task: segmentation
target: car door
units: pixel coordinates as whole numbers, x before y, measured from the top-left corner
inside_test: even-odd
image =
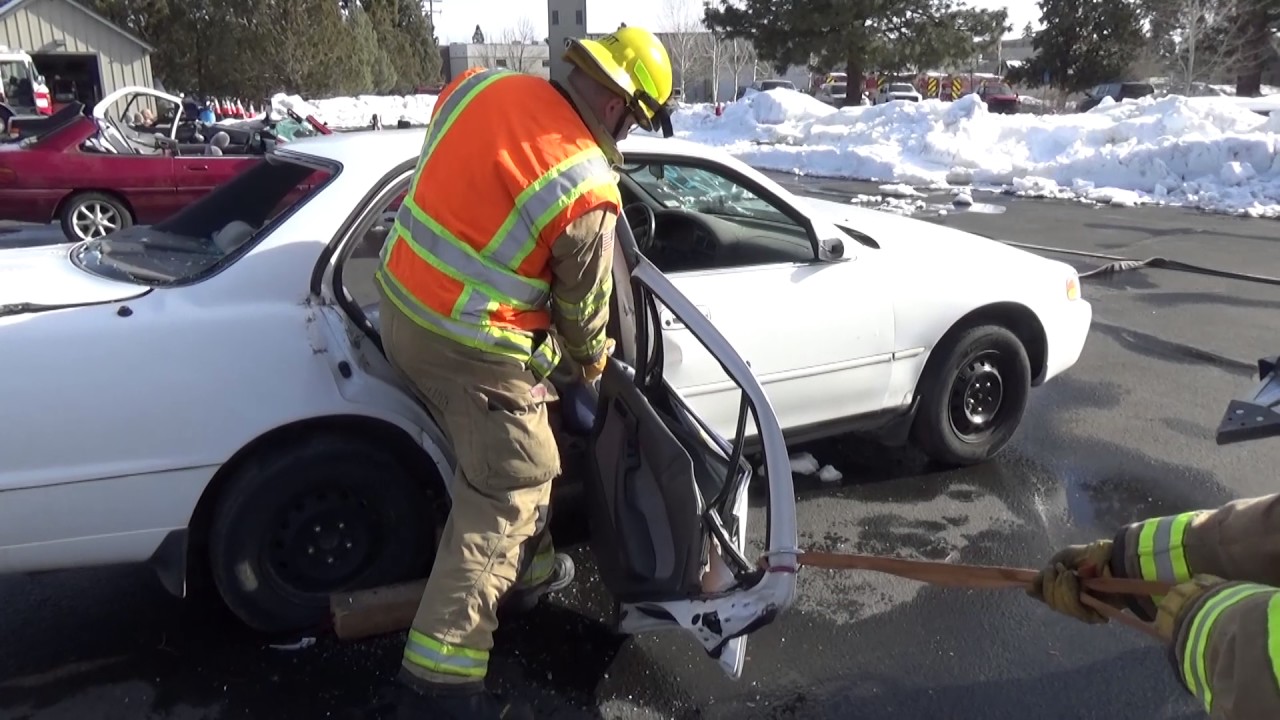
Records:
[[[252,164],[262,161],[262,156],[238,155],[177,155],[173,157],[174,211],[182,208],[209,193],[216,187],[248,168]],[[305,192],[307,188],[300,188],[298,193]]]
[[[560,479],[583,482],[593,549],[604,585],[617,601],[617,630],[624,633],[675,631],[690,638],[731,677],[739,677],[745,661],[747,636],[775,619],[794,602],[797,540],[794,495],[785,442],[768,397],[735,349],[637,249],[633,236],[623,227],[615,244],[613,297],[609,332],[618,345],[599,383],[586,389],[589,420],[575,424],[566,412],[565,429],[589,449],[579,477]],[[330,328],[342,328],[330,346],[335,375],[354,399],[362,392],[375,392],[385,401],[385,388],[400,382],[381,353],[377,295],[372,285],[381,243],[391,229],[386,217],[409,182],[414,164],[406,164],[364,203],[320,259],[313,277],[312,296]],[[713,430],[680,398],[664,375],[667,341],[659,329],[659,306],[686,324],[691,338],[705,345],[739,389],[739,413],[735,420],[737,441],[731,444]],[[748,555],[748,487],[752,479],[751,463],[746,462],[742,428],[753,418],[760,444],[768,487],[763,563]],[[416,403],[411,392],[401,386],[398,403]],[[424,433],[440,440],[438,428],[423,426]]]
[[[894,332],[891,280],[878,273],[875,256],[862,257],[850,238],[840,259],[818,259],[816,228],[800,209],[759,182],[724,165],[682,157],[629,153],[623,182],[631,201],[656,206],[658,236],[649,257],[734,346],[767,389],[783,427],[790,436],[801,436],[847,418],[882,411],[892,371]],[[663,310],[661,324],[667,345],[665,374],[695,411],[726,437],[733,437],[733,419],[737,410],[736,389],[717,360],[691,337],[686,324]],[[685,212],[710,216],[723,227],[741,230],[737,242],[751,242],[767,252],[775,245],[793,259],[754,262],[711,256],[693,266],[669,262],[663,232],[679,230],[684,222],[666,222]],[[635,222],[636,207],[628,206],[629,221]]]

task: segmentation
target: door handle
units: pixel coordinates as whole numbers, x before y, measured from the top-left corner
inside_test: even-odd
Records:
[[[196,172],[202,172],[208,170],[208,165],[188,165],[187,167],[189,171]]]
[[[660,309],[660,320],[663,330],[674,330],[687,328],[685,324],[666,308]],[[697,310],[705,317],[711,321],[711,312],[709,307],[705,306],[696,306]]]

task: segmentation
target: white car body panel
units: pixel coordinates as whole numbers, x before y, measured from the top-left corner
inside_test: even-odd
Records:
[[[672,282],[710,317],[750,364],[769,394],[785,431],[839,420],[843,416],[909,407],[932,347],[956,322],[975,309],[995,303],[1012,302],[1027,306],[1043,324],[1048,342],[1046,381],[1077,362],[1092,320],[1092,308],[1086,300],[1066,301],[1066,282],[1077,275],[1072,266],[960,230],[895,214],[794,195],[764,174],[719,151],[683,141],[633,135],[623,146],[629,160],[706,158],[746,176],[784,203],[797,207],[813,221],[818,239],[841,238],[845,247],[843,261],[761,266],[669,274]],[[696,351],[687,356],[668,350],[667,375],[693,409],[720,433],[732,438],[739,394],[728,390],[724,372]],[[863,247],[839,229],[840,225],[865,234],[881,247]],[[684,347],[680,328],[665,328],[665,334],[677,349]],[[1000,282],[971,282],[973,278],[1000,278]]]
[[[307,290],[314,264],[351,204],[310,203],[226,271],[186,288],[149,290],[90,276],[67,261],[69,246],[0,252],[0,309],[11,303],[84,303],[119,300],[124,302],[0,317],[0,378],[6,378],[0,405],[0,457],[0,573],[147,560],[167,532],[187,525],[201,491],[215,471],[262,434],[300,419],[344,415],[364,416],[394,423],[423,445],[447,479],[452,461],[434,423],[401,388],[378,350],[354,340],[340,309],[310,302]],[[1080,353],[1092,314],[1088,302],[1063,297],[1071,267],[956,230],[895,215],[796,197],[768,177],[717,150],[680,141],[633,135],[621,145],[628,155],[705,159],[743,174],[780,199],[808,212],[819,239],[844,238],[845,258],[835,262],[672,274],[671,283],[710,317],[762,380],[784,429],[828,421],[855,412],[907,405],[932,346],[955,320],[985,303],[1014,301],[1028,306],[1046,327],[1049,378],[1073,364]],[[668,379],[695,412],[723,437],[733,437],[740,394],[685,329],[666,328]],[[392,166],[417,156],[422,131],[386,131],[350,150],[339,135],[296,141],[280,154],[305,153],[318,143],[346,166],[325,191],[329,198],[361,198]],[[837,221],[872,237],[882,248],[864,248],[838,229]],[[978,267],[1002,283],[970,283],[966,267]],[[208,367],[208,383],[192,383],[189,367]],[[776,301],[790,287],[800,295]],[[340,378],[344,360],[353,376]],[[50,408],[51,396],[66,404]]]
[[[399,389],[372,377],[337,388],[338,361],[353,361],[349,342],[306,298],[311,272],[335,223],[334,208],[310,202],[285,226],[265,239],[228,271],[178,291],[159,288],[143,295],[139,286],[97,278],[74,267],[66,257],[70,245],[0,252],[0,278],[16,267],[28,282],[0,283],[0,306],[37,298],[41,303],[126,300],[127,322],[112,304],[0,317],[0,335],[6,347],[41,347],[45,353],[6,352],[0,362],[6,377],[25,379],[5,387],[6,402],[0,405],[0,424],[13,430],[0,440],[6,462],[0,474],[0,572],[86,565],[78,539],[96,544],[95,556],[111,562],[147,561],[166,531],[188,525],[198,494],[216,470],[257,437],[298,419],[358,414],[391,422],[423,441],[428,452],[446,469],[446,454],[424,434],[438,432],[420,408]],[[103,492],[61,491],[101,484],[155,490],[158,499],[122,507],[107,520],[99,517]],[[36,489],[59,496],[59,514],[76,519],[79,530],[56,541],[46,535],[48,514],[26,512],[43,501],[34,499]],[[375,178],[357,171],[340,173],[332,188],[361,198]],[[196,470],[197,492],[171,492],[174,470]],[[208,384],[193,386],[187,368],[211,363],[217,368]],[[69,404],[63,412],[33,413],[30,408],[47,407],[51,384]],[[317,238],[297,230],[306,227],[325,228]],[[112,359],[108,366],[92,364],[93,357]],[[114,407],[130,408],[124,423]],[[146,427],[148,438],[140,443],[136,429]],[[199,326],[189,321],[199,311]],[[132,402],[142,396],[154,402]]]

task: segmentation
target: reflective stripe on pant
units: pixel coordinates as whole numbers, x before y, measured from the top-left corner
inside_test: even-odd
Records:
[[[471,682],[483,678],[497,623],[496,611],[499,600],[515,585],[525,564],[530,575],[538,565],[523,548],[527,545],[551,547],[545,525],[552,481],[560,472],[559,454],[538,384],[532,373],[513,360],[461,347],[416,325],[391,303],[381,305],[381,332],[389,360],[410,382],[448,436],[457,461],[457,471],[450,487],[451,509],[431,573],[407,642],[402,666],[415,677],[435,683]]]

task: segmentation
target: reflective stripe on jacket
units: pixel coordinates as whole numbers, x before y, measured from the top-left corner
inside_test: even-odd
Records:
[[[550,326],[550,245],[575,219],[602,206],[620,213],[621,200],[615,175],[607,157],[569,101],[546,80],[521,73],[476,68],[462,75],[440,94],[420,157],[417,173],[382,252],[382,264],[376,276],[389,298],[418,324],[467,346],[512,357],[545,375],[559,360],[555,344],[544,339]]]
[[[1172,662],[1180,680],[1213,718],[1236,720],[1280,717],[1280,494],[1239,500],[1213,510],[1182,513],[1133,523],[1117,533],[1111,566],[1112,575],[1180,583],[1198,574],[1214,575],[1230,581],[1203,594],[1180,613],[1174,632]],[[1154,619],[1158,599],[1129,602],[1134,612],[1148,620]]]

